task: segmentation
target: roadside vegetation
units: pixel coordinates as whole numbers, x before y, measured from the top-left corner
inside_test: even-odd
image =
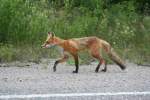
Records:
[[[45,41],[48,31],[52,31],[58,36],[65,39],[71,38],[75,38],[89,36],[97,36],[108,41],[115,49],[121,56],[124,59],[140,64],[146,63],[150,63],[150,0],[0,0],[0,62],[7,62],[19,60],[22,61],[28,61],[39,62],[41,58],[53,58],[60,57],[56,48],[50,49],[42,49],[40,45]],[[86,61],[92,58],[85,54],[81,54],[81,62],[88,62]],[[71,63],[71,61],[68,62]]]

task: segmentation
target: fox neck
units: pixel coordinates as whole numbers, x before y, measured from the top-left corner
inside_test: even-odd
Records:
[[[54,42],[55,40],[55,42],[58,46],[62,46],[61,45],[65,40],[58,37],[55,37]]]

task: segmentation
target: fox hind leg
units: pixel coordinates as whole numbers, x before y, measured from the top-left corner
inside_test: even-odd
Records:
[[[96,74],[98,72],[101,65],[101,63],[99,63],[96,68],[95,70]]]
[[[103,69],[100,71],[106,72],[107,70],[107,64],[104,59],[101,58],[100,60],[98,59],[99,60],[99,64],[97,66],[95,70],[95,72],[98,72],[100,67],[104,62],[105,64],[104,69]]]
[[[105,65],[103,69],[100,71],[106,72],[107,70],[107,63],[105,59]]]
[[[107,69],[107,67],[105,61],[100,55],[99,48],[94,48],[89,50],[91,50],[90,54],[91,52],[91,55],[99,61],[99,63],[96,68],[95,71],[96,72],[98,72],[100,67],[104,62],[105,64],[105,68],[103,69],[105,73]]]

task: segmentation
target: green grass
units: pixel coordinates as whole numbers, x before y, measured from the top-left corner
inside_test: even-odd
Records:
[[[150,20],[148,4],[147,6],[142,5],[144,12],[138,13],[137,8],[139,5],[144,3],[146,1],[141,1],[139,2],[134,0],[126,1],[118,1],[118,3],[113,1],[109,2],[109,0],[106,3],[102,0],[90,0],[84,3],[83,0],[40,0],[36,1],[24,0],[1,0],[0,3],[0,62],[7,62],[19,60],[22,61],[32,61],[38,63],[41,58],[55,58],[59,57],[59,53],[55,49],[41,49],[40,46],[46,38],[46,34],[49,30],[57,34],[55,35],[65,39],[72,38],[91,36],[96,36],[101,38],[109,42],[123,59],[127,59],[133,62],[138,63],[143,63],[147,62],[150,63],[149,58],[150,60],[150,44],[149,46],[150,40]],[[80,63],[87,63],[93,58],[86,53],[80,53]],[[73,59],[67,62],[73,65]],[[111,63],[107,56],[106,58]]]
[[[25,61],[37,63],[40,63],[41,59],[44,58],[50,58],[55,59],[60,57],[60,53],[58,52],[57,48],[44,49],[39,46],[41,45],[35,46],[27,46],[29,45],[23,46],[18,46],[16,47],[12,45],[7,45],[1,44],[0,47],[0,62],[4,62],[21,61]],[[150,62],[149,57],[150,59],[150,53],[148,51],[138,50],[136,48],[124,49],[115,48],[115,50],[120,57],[124,60],[130,60],[128,61],[133,62],[139,64],[149,63]],[[84,53],[84,51],[79,53],[79,63],[82,64],[89,64],[93,61],[93,57],[86,51]],[[103,58],[109,63],[113,63],[105,53],[102,53]],[[67,61],[68,64],[73,65],[74,65],[74,61],[73,56],[72,58],[70,54],[70,58]],[[95,60],[95,61],[99,62],[96,60]]]
[[[41,48],[41,46],[40,45],[36,46],[28,46],[30,45],[22,46],[16,46],[18,47],[11,45],[1,45],[0,48],[0,60],[1,62],[5,62],[18,61],[16,60],[21,61],[27,61],[32,62],[39,63],[41,58],[51,58],[49,57],[55,58],[59,56],[58,54],[59,54],[57,50],[54,50],[57,48],[49,49],[45,49]]]

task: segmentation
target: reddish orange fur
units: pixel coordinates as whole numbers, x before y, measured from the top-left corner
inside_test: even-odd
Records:
[[[99,38],[94,36],[81,38],[74,38],[65,40],[55,36],[54,34],[49,32],[48,35],[47,39],[43,45],[42,46],[42,47],[46,47],[48,45],[56,45],[62,47],[64,51],[64,56],[62,59],[56,61],[54,67],[55,71],[57,69],[55,68],[58,62],[59,63],[66,61],[68,59],[68,55],[66,54],[65,53],[66,52],[70,53],[74,58],[75,59],[76,67],[76,72],[78,72],[78,52],[86,49],[90,51],[88,52],[95,58],[99,60],[99,64],[96,69],[95,71],[97,72],[99,68],[102,63],[106,64],[105,60],[101,57],[99,50],[100,48],[102,49],[110,56],[111,56],[113,60],[116,55],[112,55],[114,56],[112,57],[111,48],[110,44],[107,42]],[[117,63],[119,63],[120,65],[120,62]],[[116,59],[114,60],[116,61]],[[118,58],[117,60],[118,62]],[[122,61],[121,63],[122,64]]]

